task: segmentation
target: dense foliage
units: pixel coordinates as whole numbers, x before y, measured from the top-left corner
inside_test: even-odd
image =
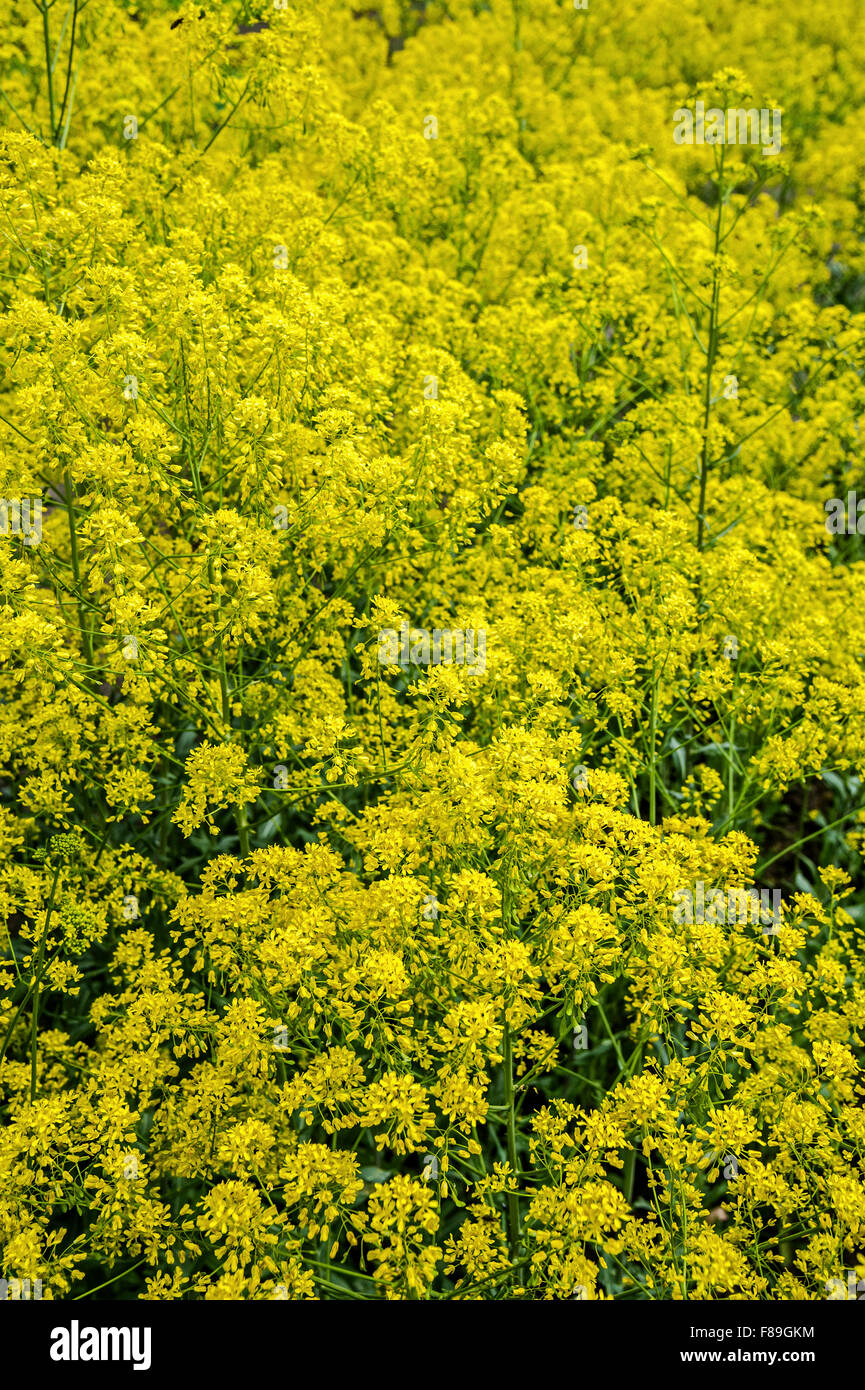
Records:
[[[861,536],[827,528],[826,502],[862,487],[865,20],[860,2],[637,0],[382,0],[362,11],[338,0],[263,5],[159,0],[2,0],[0,180],[0,496],[7,499],[0,545],[0,1271],[57,1298],[816,1298],[865,1268],[864,898],[857,885],[865,836],[865,587]],[[674,111],[696,103],[782,111],[782,150],[674,142]],[[473,633],[476,659],[431,661],[417,632]],[[752,888],[781,898],[772,922],[718,906]],[[382,657],[381,633],[407,624],[413,659]]]

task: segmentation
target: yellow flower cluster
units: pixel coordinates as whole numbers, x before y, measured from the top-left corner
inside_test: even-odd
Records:
[[[865,110],[865,37],[856,0],[746,6],[735,0],[574,5],[568,0],[391,0],[361,11],[346,0],[151,1],[6,0],[0,45],[0,1188],[0,1277],[41,1280],[45,1298],[113,1296],[167,1299],[817,1299],[865,1268],[864,950],[861,869],[865,832],[865,550],[857,524],[865,395],[862,115]],[[775,113],[781,148],[674,138],[677,111]],[[852,525],[828,528],[832,498]]]

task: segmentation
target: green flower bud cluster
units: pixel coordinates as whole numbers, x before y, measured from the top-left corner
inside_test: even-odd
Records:
[[[101,923],[91,907],[75,903],[68,903],[62,908],[59,918],[59,926],[63,936],[64,943],[69,953],[76,955],[85,952],[102,931]]]
[[[40,863],[48,863],[52,865],[69,865],[81,859],[84,851],[84,840],[79,831],[71,831],[57,834],[51,837],[47,848],[42,848],[36,851],[34,855],[35,860]]]

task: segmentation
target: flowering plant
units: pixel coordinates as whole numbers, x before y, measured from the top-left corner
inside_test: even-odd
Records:
[[[855,0],[830,0],[800,19],[786,5],[670,0],[607,9],[535,0],[278,3],[7,1],[0,51],[0,440],[0,903],[0,1272],[62,1298],[99,1292],[150,1299],[814,1299],[865,1266],[862,859],[865,824],[865,587],[859,531],[827,531],[824,507],[862,484],[863,171],[857,136],[865,97],[865,39]],[[675,139],[674,112],[718,111],[713,134],[748,132],[735,112],[774,113],[763,141]]]

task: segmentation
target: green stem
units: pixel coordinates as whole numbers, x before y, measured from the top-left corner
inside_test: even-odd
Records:
[[[513,1055],[512,1036],[510,1026],[505,1018],[504,1029],[504,1067],[505,1101],[507,1112],[507,1149],[509,1165],[515,1181],[519,1173],[516,1132],[515,1095],[513,1073]],[[519,1204],[518,1193],[509,1191],[507,1199],[507,1216],[509,1251],[511,1263],[515,1264],[519,1258],[521,1239]],[[524,1283],[524,1272],[520,1270],[520,1284]]]
[[[65,86],[59,115],[53,135],[54,142],[58,143],[61,134],[67,102],[69,100],[72,75],[72,68],[75,46],[76,27],[79,5],[79,0],[74,0],[74,4],[70,40]]]
[[[116,1282],[139,1267],[148,1260],[148,1256],[144,1256],[134,1264],[123,1270],[101,1285],[97,1286],[72,1297],[71,1301],[79,1301],[93,1294],[98,1292]]]
[[[80,564],[74,510],[74,489],[69,470],[64,472],[64,481],[69,529],[72,567],[75,585],[79,624],[89,668],[93,669],[94,659],[92,633],[89,623],[85,619],[81,596]]]
[[[785,847],[770,858],[760,861],[756,870],[758,874],[784,856],[793,852],[809,841],[822,835],[827,831],[835,828],[855,816],[860,814],[861,808],[857,807],[839,818],[819,828],[815,831],[803,837],[794,843]]]
[[[636,1150],[632,1148],[628,1153],[625,1160],[624,1175],[624,1194],[629,1207],[630,1207],[633,1199],[633,1192],[635,1175],[636,1155]]]
[[[718,185],[718,206],[714,234],[712,295],[709,328],[704,399],[702,443],[700,462],[700,483],[698,517],[697,548],[701,553],[704,549],[705,529],[705,514],[709,460],[709,432],[712,398],[712,376],[718,345],[719,327],[720,275],[718,260],[724,211],[724,198],[723,175],[725,147],[722,147]]]
[[[650,722],[649,813],[650,825],[655,826],[657,817],[656,798],[656,749],[658,694],[658,682],[655,676],[654,663],[653,664],[653,673],[652,698]]]
[[[620,1076],[626,1073],[626,1063],[617,1039],[611,1028],[599,998],[595,1003],[606,1031],[615,1051],[620,1069]]]
[[[0,1062],[2,1062],[5,1056],[6,1050],[18,1019],[31,998],[35,982],[31,981],[18,1005],[7,1029],[0,1051]]]
[[[51,52],[48,13],[48,4],[43,2],[40,7],[43,23],[43,36],[45,51],[50,123],[51,138],[53,143],[55,127],[55,111],[53,81],[53,67],[51,57]]]
[[[39,994],[45,949],[56,893],[62,867],[59,865],[55,870],[47,907],[45,924],[39,945],[34,972],[33,995],[33,1005],[31,1025],[31,1065],[30,1102],[35,1103],[37,1087],[37,1034],[38,1026]]]
[[[250,850],[248,826],[245,805],[239,803],[236,808],[236,824],[240,845],[241,857],[245,859],[249,856]]]

